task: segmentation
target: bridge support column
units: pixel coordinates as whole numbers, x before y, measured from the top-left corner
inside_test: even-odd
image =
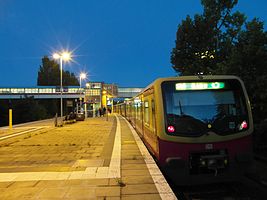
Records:
[[[85,118],[87,118],[88,117],[87,112],[88,112],[87,108],[87,104],[85,102],[84,106]]]

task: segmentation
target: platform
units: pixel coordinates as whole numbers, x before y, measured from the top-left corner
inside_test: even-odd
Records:
[[[135,131],[123,117],[116,115],[111,115],[107,117],[89,118],[84,121],[66,125],[62,127],[52,128],[46,125],[45,128],[34,130],[18,136],[6,139],[0,141],[0,199],[41,199],[39,200],[62,199],[66,200],[75,199],[115,199],[149,199],[153,200],[162,199],[176,199],[176,198],[162,174]]]

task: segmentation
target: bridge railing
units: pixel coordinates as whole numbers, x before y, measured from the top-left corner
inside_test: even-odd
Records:
[[[61,93],[60,91],[60,87],[44,87],[32,88],[34,87],[28,88],[13,88],[9,87],[11,88],[0,88],[0,94],[26,94],[24,95],[31,94],[57,94]],[[74,87],[63,87],[63,91],[61,91],[65,94],[84,94],[85,91],[84,88]]]

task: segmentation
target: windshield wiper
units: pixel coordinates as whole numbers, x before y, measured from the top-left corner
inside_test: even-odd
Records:
[[[183,114],[181,103],[179,99],[179,103],[180,115],[184,115],[184,112]]]

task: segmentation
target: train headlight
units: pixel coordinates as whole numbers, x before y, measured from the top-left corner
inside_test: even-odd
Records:
[[[202,160],[201,163],[202,166],[205,166],[206,165],[206,161],[204,160]]]
[[[239,129],[240,130],[247,129],[248,127],[248,123],[245,121],[244,121],[240,124]]]
[[[174,133],[175,131],[175,130],[174,126],[170,125],[167,127],[167,129],[169,133]]]

